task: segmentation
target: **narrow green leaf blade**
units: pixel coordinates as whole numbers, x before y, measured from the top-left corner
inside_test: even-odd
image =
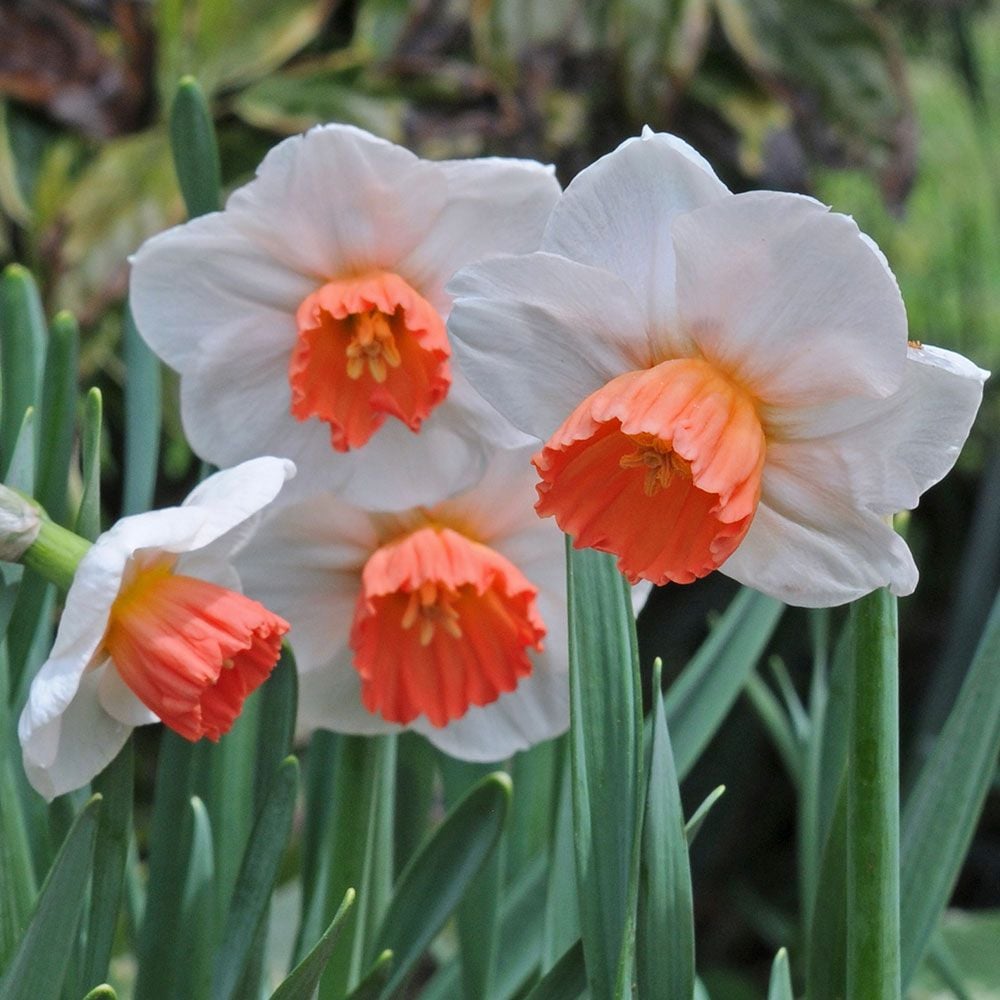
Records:
[[[354,902],[357,893],[352,889],[348,889],[332,921],[314,947],[272,994],[271,1000],[312,1000],[325,967],[330,957],[345,916]]]
[[[678,777],[684,778],[728,713],[764,651],[783,611],[782,603],[755,591],[744,589],[735,598],[715,626],[704,644],[667,691],[664,702]]]
[[[401,874],[384,920],[376,938],[378,952],[391,948],[395,956],[392,975],[384,993],[387,997],[402,985],[415,963],[461,900],[465,890],[497,845],[507,813],[512,783],[507,775],[498,772],[484,778],[454,808]]]
[[[767,1000],[794,1000],[790,975],[790,970],[787,951],[783,947],[777,953],[772,966]]]
[[[259,926],[264,919],[290,833],[298,784],[298,763],[294,757],[288,757],[280,767],[269,790],[268,796],[253,828],[237,881],[228,916],[217,953],[212,982],[212,995],[215,1000],[229,1000],[235,996],[248,963]]]
[[[393,963],[393,954],[391,950],[385,950],[379,954],[371,968],[365,975],[359,984],[348,996],[348,1000],[375,1000],[382,996],[392,971]]]
[[[898,647],[895,598],[884,588],[857,600],[852,607],[855,647],[847,790],[847,896],[848,936],[847,995],[888,1000],[900,997],[899,790],[898,728]]]
[[[74,441],[77,395],[77,373],[79,365],[79,329],[73,316],[65,311],[57,314],[51,325],[46,352],[40,416],[38,467],[36,496],[53,521],[61,524],[65,522],[67,484]]]
[[[685,825],[685,835],[688,845],[692,843],[700,830],[711,809],[725,792],[726,786],[720,785],[709,794]]]
[[[528,994],[525,1000],[573,1000],[583,994],[587,987],[587,973],[584,961],[584,953],[582,941],[577,941],[564,954]]]
[[[36,283],[28,270],[17,264],[10,264],[0,277],[0,354],[3,358],[2,394],[0,398],[0,469],[5,480],[26,409],[39,406],[47,334],[43,311]]]
[[[183,77],[178,86],[170,116],[170,136],[175,168],[179,184],[188,209],[189,217],[193,218],[219,209],[221,187],[219,157],[214,127],[208,105],[201,87],[193,77]]]
[[[94,855],[93,874],[84,958],[81,973],[83,987],[104,980],[107,976],[123,891],[132,821],[134,761],[133,744],[130,738],[116,757],[94,781],[93,789],[102,795],[103,801]]]
[[[636,934],[637,979],[639,996],[657,996],[669,1000],[690,1000],[694,989],[694,923],[691,880],[684,818],[660,686],[660,663],[657,659],[653,675],[653,723],[640,872]]]
[[[621,997],[632,976],[631,957],[643,796],[641,697],[635,627],[629,589],[609,554],[572,548],[567,538],[571,719],[570,736],[581,931],[589,981],[595,997]]]
[[[158,466],[162,403],[161,369],[159,360],[138,334],[130,308],[126,305],[123,316],[123,358],[127,375],[124,393],[125,418],[123,508],[125,514],[141,513],[150,509],[153,502]]]
[[[113,988],[107,984],[101,984],[87,993],[83,1000],[117,1000],[117,995]]]
[[[946,905],[966,853],[996,769],[997,758],[1000,753],[1000,597],[996,598],[977,651],[950,715],[907,800],[902,819],[901,846],[902,981],[908,984],[920,961],[937,920]]]
[[[6,1000],[37,1000],[41,997],[59,997],[69,958],[72,953],[78,924],[90,876],[100,811],[101,796],[94,795],[75,820],[43,885],[30,923],[0,983],[0,995]]]
[[[81,464],[83,489],[74,529],[76,533],[92,541],[96,539],[100,532],[101,439],[103,402],[100,390],[92,387],[85,398],[81,439]]]

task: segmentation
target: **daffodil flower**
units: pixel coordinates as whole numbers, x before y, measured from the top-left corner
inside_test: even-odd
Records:
[[[703,158],[678,138],[646,131],[583,171],[568,187],[550,218],[539,253],[491,259],[462,270],[448,286],[456,301],[448,325],[459,361],[473,385],[520,429],[546,442],[533,460],[539,475],[537,512],[552,516],[577,544],[614,553],[629,579],[686,583],[716,570],[795,605],[839,605],[885,584],[897,595],[913,591],[918,574],[908,547],[887,522],[890,514],[916,506],[919,496],[953,466],[979,405],[986,373],[958,354],[908,342],[906,316],[896,282],[880,250],[852,221],[808,197],[770,192],[731,195]]]
[[[255,514],[274,499],[295,468],[287,460],[263,457],[209,477],[180,506],[122,518],[91,546],[67,532],[44,525],[35,543],[46,550],[33,562],[31,549],[23,556],[28,565],[58,567],[63,550],[70,553],[65,604],[52,652],[35,677],[18,726],[25,768],[32,785],[48,799],[85,784],[115,757],[134,726],[161,721],[188,739],[217,739],[232,726],[246,697],[266,679],[278,658],[287,622],[243,593],[230,559],[247,538]]]
[[[320,727],[359,735],[413,728],[450,755],[470,760],[496,760],[563,731],[568,724],[567,635],[563,537],[552,522],[538,520],[532,508],[531,448],[497,452],[478,486],[438,505],[385,515],[349,505],[331,495],[320,495],[270,513],[236,563],[248,590],[290,620],[299,678],[299,726],[304,733]]]
[[[355,128],[329,124],[279,143],[264,159],[254,180],[231,194],[224,211],[198,218],[147,241],[134,256],[129,299],[140,333],[160,358],[179,372],[183,424],[193,448],[202,458],[223,467],[262,453],[288,455],[301,471],[290,493],[333,489],[352,502],[400,507],[432,501],[473,484],[483,472],[491,445],[517,445],[526,440],[480,399],[453,362],[445,324],[452,301],[443,288],[458,267],[491,253],[534,251],[560,190],[551,169],[531,161],[493,158],[431,162]],[[427,454],[439,455],[435,477],[427,477]]]

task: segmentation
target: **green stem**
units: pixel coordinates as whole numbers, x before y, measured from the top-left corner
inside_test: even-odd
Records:
[[[68,591],[80,561],[91,547],[91,543],[72,532],[44,518],[38,535],[31,546],[22,557],[23,564],[37,572],[41,576],[64,591]]]
[[[874,1000],[900,1000],[899,823],[899,792],[896,600],[884,588],[857,601],[852,608],[855,643],[851,728],[849,738],[847,862],[848,945],[847,996]]]

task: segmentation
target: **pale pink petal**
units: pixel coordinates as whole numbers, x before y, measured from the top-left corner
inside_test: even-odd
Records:
[[[824,461],[827,476],[840,482],[858,504],[882,515],[916,507],[920,495],[946,475],[956,461],[980,405],[986,373],[960,355],[928,346],[909,349],[901,389],[885,400],[845,400],[825,407],[775,412],[772,428],[775,440],[769,446],[769,458],[792,468],[800,461]]]
[[[819,202],[800,196],[763,191],[731,197],[677,218],[672,228],[678,262],[677,291],[681,323],[704,357],[730,372],[767,406],[819,405],[848,396],[887,396],[902,384],[907,328],[904,308],[895,281],[850,218],[829,212]]]
[[[545,440],[582,399],[622,371],[645,367],[650,363],[651,349],[641,309],[626,284],[612,274],[546,252],[514,257],[498,257],[461,270],[447,288],[455,299],[448,325],[455,353],[462,370],[477,391],[520,430]]]
[[[498,158],[443,161],[438,165],[447,179],[447,201],[425,237],[400,264],[399,272],[447,318],[451,300],[444,290],[445,284],[460,267],[488,256],[503,253],[526,253],[538,249],[546,222],[561,192],[553,170],[534,161]]]
[[[736,551],[722,566],[720,571],[738,581],[795,606],[818,607],[841,605],[885,585],[898,595],[913,593],[919,575],[906,543],[881,516],[859,508],[841,489],[841,484],[823,479],[826,470],[804,462],[788,468],[771,463],[771,456],[764,473],[762,498],[748,533]]]
[[[664,358],[688,354],[690,345],[686,332],[675,324],[675,253],[671,238],[671,224],[678,214],[728,198],[728,191],[703,158],[686,143],[672,135],[651,133],[647,128],[641,137],[631,138],[584,170],[573,180],[554,209],[541,248],[615,274],[627,283],[644,311],[651,332]]]
[[[226,204],[226,212],[241,231],[291,269],[321,282],[336,276],[379,268],[391,270],[424,239],[447,198],[447,177],[437,164],[419,159],[412,152],[348,125],[319,125],[305,134],[287,139],[272,149],[258,168],[256,179],[233,193]]]
[[[238,356],[246,352],[271,358],[286,358],[296,340],[295,312],[302,300],[317,288],[317,278],[301,274],[273,258],[267,250],[238,229],[229,213],[212,213],[151,238],[131,257],[130,306],[140,334],[160,358],[184,375],[197,368],[204,351],[210,347],[218,357]]]

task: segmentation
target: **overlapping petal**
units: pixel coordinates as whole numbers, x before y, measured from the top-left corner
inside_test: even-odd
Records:
[[[451,304],[444,287],[456,268],[487,254],[534,251],[560,189],[550,169],[527,161],[493,159],[433,163],[355,128],[331,124],[282,142],[264,159],[254,180],[230,196],[225,209],[149,240],[134,257],[130,300],[141,335],[180,374],[182,420],[194,451],[211,463],[225,467],[259,454],[286,454],[303,472],[285,496],[289,500],[332,488],[360,503],[431,503],[472,484],[481,472],[490,446],[511,447],[526,440],[470,387],[456,364],[451,383],[421,403],[420,417],[405,428],[393,408],[381,413],[370,441],[355,440],[349,453],[334,452],[327,409],[294,408],[290,380],[306,378],[289,366],[303,335],[296,318],[302,303],[332,283],[366,280],[377,271],[410,288],[445,320]],[[361,408],[376,406],[379,390],[360,366],[343,376]],[[455,446],[449,461],[429,478],[425,456],[448,440]],[[309,385],[325,385],[323,371],[309,373]],[[420,373],[402,371],[394,377],[399,386]],[[316,354],[319,369],[330,359]]]
[[[853,221],[806,197],[770,192],[756,192],[731,197],[675,219],[673,236],[678,258],[677,293],[680,319],[701,354],[738,379],[764,404],[776,406],[813,405],[853,396],[887,396],[898,388],[902,380],[907,334],[906,315],[896,282],[863,239]]]
[[[352,625],[361,599],[363,573],[371,558],[429,528],[451,532],[456,543],[465,537],[474,549],[487,547],[493,561],[504,559],[538,591],[535,599],[546,630],[542,651],[530,650],[531,674],[520,679],[515,689],[480,708],[472,706],[445,725],[433,725],[422,714],[405,727],[421,732],[445,751],[468,760],[496,760],[564,730],[568,722],[566,604],[562,536],[553,524],[534,516],[530,448],[496,453],[481,482],[474,489],[435,506],[388,513],[353,507],[331,495],[320,495],[269,513],[253,541],[236,560],[247,591],[288,617],[294,627],[291,636],[301,677],[299,722],[301,729],[325,728],[360,734],[397,730],[401,727],[364,707],[361,681],[355,660],[361,647],[353,647]],[[417,643],[420,632],[402,632]]]
[[[143,716],[136,699],[125,696],[115,682],[103,678],[109,663],[100,650],[111,610],[133,557],[145,561],[161,553],[181,557],[215,546],[217,562],[223,563],[231,544],[242,539],[237,529],[275,497],[288,477],[294,474],[294,465],[285,459],[262,457],[209,478],[191,494],[184,506],[125,517],[100,537],[82,558],[67,596],[52,652],[36,674],[18,728],[27,772],[38,790],[50,797],[78,786],[81,760],[97,761],[101,753],[111,754],[82,780],[88,780],[115,755],[128,734],[120,735],[124,720]],[[82,749],[77,743],[81,729],[87,730]],[[225,577],[231,570],[224,567],[218,572]]]
[[[449,324],[459,365],[479,392],[518,428],[541,439],[561,423],[568,409],[622,370],[647,366],[652,352],[642,308],[627,284],[612,273],[548,253],[540,252],[516,257],[498,257],[463,269],[447,287],[455,300]]]

